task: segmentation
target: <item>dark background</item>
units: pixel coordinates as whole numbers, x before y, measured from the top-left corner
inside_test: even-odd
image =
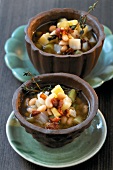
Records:
[[[4,60],[5,51],[4,50],[4,45],[6,41],[11,35],[15,28],[21,25],[27,24],[29,18],[30,18],[38,13],[49,9],[54,8],[60,7],[61,8],[68,7],[82,10],[87,11],[89,6],[96,2],[93,0],[0,0],[0,170],[27,170],[48,169],[34,164],[33,164],[25,160],[16,153],[11,147],[8,142],[5,131],[6,131],[6,122],[12,110],[12,106],[11,101],[13,94],[17,87],[19,87],[21,83],[13,76],[11,72],[6,66]],[[70,167],[70,169],[83,170],[113,170],[113,112],[113,79],[106,82],[101,86],[95,89],[99,98],[99,108],[103,114],[107,122],[108,130],[107,138],[101,150],[93,157],[89,160],[81,164],[76,166]],[[113,31],[113,0],[100,0],[97,8],[91,13],[98,18],[101,23],[109,27]],[[64,169],[69,169],[68,167]]]

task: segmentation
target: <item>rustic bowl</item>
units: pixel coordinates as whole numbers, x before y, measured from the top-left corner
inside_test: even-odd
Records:
[[[89,14],[88,13],[87,20],[87,24],[91,26],[97,37],[97,43],[93,48],[88,51],[81,54],[71,55],[62,55],[52,54],[44,52],[36,47],[33,42],[32,39],[33,32],[35,31],[37,27],[52,20],[56,20],[60,18],[66,18],[69,20],[75,19],[79,19],[81,15],[85,15],[87,13],[83,11],[78,11],[73,9],[67,8],[57,8],[51,10],[40,13],[29,20],[29,21],[25,29],[25,38],[27,51],[31,61],[36,69],[38,70],[40,74],[45,73],[65,72],[77,75],[83,78],[87,76],[91,71],[94,67],[97,62],[99,56],[102,49],[103,44],[105,37],[104,33],[104,29],[103,27],[95,17]]]
[[[77,137],[87,128],[90,126],[91,122],[96,114],[98,109],[98,98],[94,90],[89,84],[79,77],[78,76],[67,73],[52,73],[48,74],[43,74],[39,76],[36,76],[35,80],[40,79],[41,81],[39,82],[40,88],[42,85],[55,84],[53,85],[61,84],[73,88],[77,88],[82,90],[88,101],[89,105],[89,110],[88,117],[81,123],[75,126],[65,129],[54,130],[50,129],[45,129],[32,124],[27,121],[24,117],[21,112],[21,106],[24,95],[25,95],[22,90],[22,88],[25,84],[27,87],[31,87],[33,84],[30,80],[21,85],[15,92],[13,97],[12,102],[14,113],[16,117],[19,121],[21,125],[25,128],[25,130],[29,133],[39,142],[47,146],[54,148],[63,146],[71,142]]]

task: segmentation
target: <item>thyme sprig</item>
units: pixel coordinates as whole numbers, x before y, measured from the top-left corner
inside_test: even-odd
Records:
[[[29,72],[25,72],[23,76],[31,76],[31,79],[33,83],[35,83],[39,90],[41,90],[40,86],[39,85],[36,81],[34,77],[34,75]]]
[[[33,87],[27,87],[25,84],[22,88],[22,90],[27,93],[31,92],[32,93],[36,93],[40,91],[41,89],[37,81],[36,81],[34,76],[36,75],[33,75],[33,74],[29,72],[26,72],[22,75],[25,76],[30,76],[31,78],[32,83],[33,83],[37,86]],[[38,81],[40,81],[39,79]]]
[[[25,85],[22,87],[23,92],[28,93],[34,93],[32,94],[37,93],[41,91],[43,92],[47,91],[51,91],[52,87],[51,85],[47,85],[46,87],[41,88],[38,83],[38,82],[42,80],[39,79],[35,80],[35,75],[33,75],[33,74],[29,72],[26,72],[22,75],[25,76],[30,76],[31,78],[32,83],[36,85],[35,86],[31,86],[29,87]]]
[[[32,93],[36,93],[40,91],[36,89],[31,87],[32,88],[28,88],[28,87],[24,85],[22,88],[23,92],[27,93],[31,92]]]
[[[92,6],[89,6],[89,10],[88,11],[85,15],[81,16],[79,20],[78,19],[78,23],[79,23],[82,30],[80,32],[81,37],[84,33],[84,29],[86,26],[87,16],[90,12],[94,10],[98,2],[97,0]]]

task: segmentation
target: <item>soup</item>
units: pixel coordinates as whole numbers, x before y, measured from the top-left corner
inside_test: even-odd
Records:
[[[84,95],[82,91],[78,89],[71,89],[67,87],[59,85],[55,85],[57,86],[52,86],[48,88],[42,88],[46,90],[40,90],[40,92],[33,94],[30,93],[25,95],[24,101],[22,103],[21,111],[27,121],[35,125],[48,129],[65,129],[76,125],[82,122],[87,118],[89,109],[89,104],[86,97]]]
[[[84,26],[84,29],[81,29],[80,25],[78,21],[79,20],[67,20],[66,18],[62,18],[57,21],[52,21],[44,24],[37,28],[35,32],[33,33],[32,40],[36,47],[40,49],[45,52],[55,54],[61,55],[72,54],[70,55],[79,54],[85,52],[89,50],[95,46],[97,42],[97,38],[91,26],[87,25]]]

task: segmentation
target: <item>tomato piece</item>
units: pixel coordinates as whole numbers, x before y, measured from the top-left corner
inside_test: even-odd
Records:
[[[62,118],[57,117],[53,117],[55,118],[51,118],[49,119],[53,122],[57,122]]]
[[[37,111],[33,110],[31,116],[35,116],[39,114],[41,112],[39,111],[35,110]]]
[[[43,92],[41,95],[40,93],[40,99],[41,97],[44,101],[47,97]]]

